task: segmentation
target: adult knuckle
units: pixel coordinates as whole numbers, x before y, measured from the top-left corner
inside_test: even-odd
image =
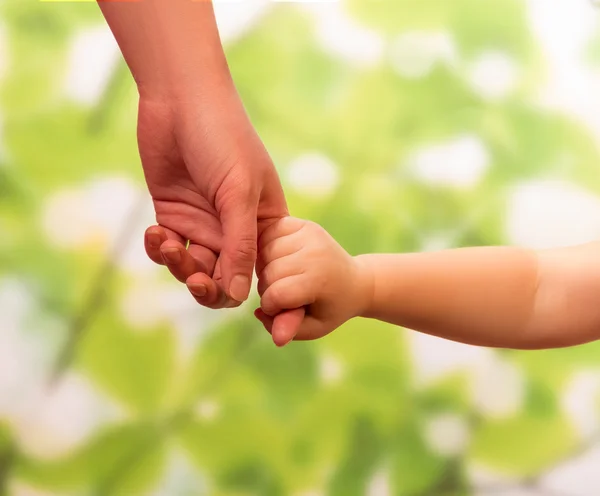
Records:
[[[257,256],[257,248],[256,243],[252,237],[248,236],[246,237],[242,237],[233,248],[233,254],[236,258],[241,259],[247,259],[256,260]]]
[[[248,175],[246,169],[238,167],[232,170],[223,183],[223,197],[232,200],[247,200],[252,198],[255,196],[257,189],[257,183],[255,177]]]

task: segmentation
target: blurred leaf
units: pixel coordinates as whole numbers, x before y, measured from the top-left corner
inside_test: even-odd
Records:
[[[425,444],[418,424],[410,422],[398,430],[394,436],[390,462],[392,477],[392,485],[395,494],[407,495],[420,494],[433,494],[432,490],[444,476],[445,464],[444,460],[439,458],[429,451]]]
[[[298,343],[282,349],[276,349],[270,340],[264,339],[254,348],[252,353],[246,355],[237,362],[253,374],[258,382],[265,385],[267,401],[265,405],[273,414],[280,415],[283,421],[291,413],[315,393],[319,385],[317,374],[317,365],[314,348]]]
[[[111,311],[106,311],[96,319],[87,331],[81,343],[76,363],[83,368],[101,388],[138,413],[148,414],[159,410],[169,387],[174,364],[174,345],[172,333],[165,329],[157,329],[152,331],[138,332],[128,329],[124,322]]]
[[[224,474],[219,484],[227,490],[243,492],[251,492],[266,496],[276,496],[285,494],[282,490],[280,482],[278,482],[274,474],[265,466],[253,461],[250,461],[243,465],[231,467],[230,471]]]
[[[286,450],[287,440],[282,425],[266,414],[266,410],[257,407],[256,403],[236,404],[229,402],[216,418],[205,420],[201,418],[191,421],[180,430],[178,439],[201,469],[207,470],[220,481],[227,480],[231,483],[237,478],[232,476],[232,472],[251,470],[264,471],[263,466],[268,467],[268,471],[275,473],[285,469],[287,463]],[[235,384],[240,392],[242,384]],[[247,380],[246,385],[252,385]]]
[[[63,460],[48,462],[25,459],[20,460],[18,472],[21,477],[35,485],[39,485],[56,491],[77,489],[86,494],[118,495],[127,494],[139,494],[153,484],[160,475],[164,456],[164,449],[159,432],[155,425],[144,423],[118,426],[101,433],[86,447]]]
[[[469,55],[483,49],[501,49],[529,62],[529,56],[532,46],[530,29],[527,24],[527,7],[525,3],[519,0],[505,0],[498,2],[491,0],[459,0],[452,3],[450,26],[459,43],[460,48]]]
[[[528,24],[527,3],[517,0],[349,0],[332,5],[274,4],[249,32],[227,47],[228,61],[248,112],[278,166],[292,213],[321,222],[350,253],[417,251],[437,242],[451,246],[506,243],[504,215],[511,188],[524,181],[553,176],[600,194],[596,138],[572,117],[538,104],[545,64]],[[447,375],[430,387],[415,389],[415,365],[402,329],[369,320],[353,320],[323,340],[276,349],[246,308],[232,313],[209,329],[188,362],[181,361],[175,346],[180,336],[163,321],[148,329],[136,329],[119,314],[123,296],[120,269],[115,267],[115,279],[99,287],[99,297],[78,333],[74,366],[126,409],[132,423],[97,433],[91,444],[62,460],[47,462],[17,457],[18,470],[0,464],[7,477],[19,476],[49,494],[70,490],[89,496],[152,494],[164,470],[166,445],[175,437],[210,483],[211,496],[302,494],[312,490],[342,495],[363,494],[375,475],[389,475],[393,495],[465,495],[464,467],[474,461],[522,476],[535,474],[572,452],[576,439],[559,406],[563,388],[580,370],[599,368],[598,343],[566,350],[507,352],[526,374],[527,388],[522,416],[501,421],[477,417],[472,449],[462,457],[441,458],[425,443],[424,418],[449,411],[474,420],[467,377],[461,373]],[[107,254],[96,242],[66,250],[51,243],[40,225],[49,201],[64,189],[81,189],[98,175],[124,175],[142,183],[142,173],[135,141],[136,91],[124,64],[117,68],[96,105],[88,107],[69,100],[65,92],[65,72],[76,33],[103,22],[96,3],[3,1],[0,5],[9,63],[0,90],[3,121],[0,179],[0,275],[10,274],[26,284],[40,310],[26,320],[27,332],[48,332],[44,321],[59,315],[61,323],[78,322],[82,300],[88,293]],[[465,135],[479,139],[489,154],[489,166],[472,186],[461,188],[420,178],[411,161],[414,154]],[[394,42],[406,32],[442,34],[456,49],[456,61],[437,64],[421,78],[404,78],[394,65]],[[515,91],[505,99],[487,100],[471,87],[471,66],[490,51],[508,55],[518,72]],[[337,179],[328,194],[312,195],[290,177],[290,163],[309,153],[321,154],[333,163]],[[337,35],[358,37],[366,28],[382,45],[382,57],[370,65],[336,56],[331,49]],[[321,21],[332,37],[326,43],[316,23]],[[593,61],[598,43],[593,39],[587,54]],[[6,427],[6,446],[12,446],[11,427]],[[149,421],[167,415],[167,421]]]
[[[385,33],[399,33],[409,28],[414,29],[437,29],[445,27],[450,17],[451,11],[455,8],[454,4],[441,0],[382,0],[374,3],[368,0],[350,0],[348,3],[351,11],[355,18],[360,20]]]
[[[576,438],[568,422],[557,414],[553,415],[542,414],[538,411],[503,421],[486,421],[475,431],[472,449],[472,455],[474,459],[496,469],[516,475],[525,477],[539,473],[546,467],[568,455],[576,445]]]
[[[196,349],[188,366],[182,373],[182,377],[177,384],[173,384],[174,392],[173,400],[177,407],[186,409],[192,406],[202,395],[211,394],[221,389],[222,384],[227,382],[232,376],[238,373],[241,365],[240,360],[245,354],[252,353],[256,344],[263,337],[264,330],[256,320],[249,320],[249,316],[244,313],[243,317],[227,319],[222,323],[215,326],[211,333]]]
[[[342,460],[330,483],[329,493],[333,496],[357,496],[365,494],[371,477],[375,471],[377,463],[381,457],[383,442],[378,436],[371,420],[359,417],[355,421],[350,436],[346,458]]]
[[[467,411],[470,405],[469,390],[469,380],[465,374],[455,374],[436,382],[434,385],[415,395],[423,411],[432,414],[453,411],[462,412]]]

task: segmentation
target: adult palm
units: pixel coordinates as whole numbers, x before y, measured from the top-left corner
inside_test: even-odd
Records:
[[[237,95],[219,99],[218,107],[210,102],[184,101],[139,100],[138,141],[145,177],[154,205],[158,225],[146,230],[145,245],[149,257],[157,263],[166,265],[178,280],[186,283],[200,304],[213,308],[236,306],[247,298],[256,259],[257,237],[271,223],[288,214],[285,198],[273,163],[252,126]]]

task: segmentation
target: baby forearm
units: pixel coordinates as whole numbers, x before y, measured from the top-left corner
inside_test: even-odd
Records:
[[[540,251],[503,247],[456,249],[434,253],[395,255],[369,255],[360,257],[372,282],[372,299],[364,316],[374,318],[419,331],[470,344],[498,347],[534,349],[572,346],[600,339],[600,242],[573,247]]]
[[[538,281],[538,257],[536,252],[517,248],[492,247],[460,249],[431,253],[395,255],[368,255],[361,258],[372,278],[373,286],[373,298],[364,316],[377,319],[445,338],[476,345],[518,348],[544,347],[540,336],[532,336],[530,324],[536,310],[536,297]]]

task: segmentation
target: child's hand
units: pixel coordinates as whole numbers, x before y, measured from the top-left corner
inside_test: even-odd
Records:
[[[276,345],[282,346],[293,340],[310,340],[319,338],[331,332],[348,320],[361,314],[370,301],[372,290],[370,278],[358,259],[351,257],[320,225],[291,217],[287,217],[275,223],[262,234],[258,246],[259,250],[256,270],[259,278],[258,289],[261,299],[261,308],[254,313],[272,335]],[[284,310],[306,308],[306,313],[302,319],[302,312],[289,313]]]

